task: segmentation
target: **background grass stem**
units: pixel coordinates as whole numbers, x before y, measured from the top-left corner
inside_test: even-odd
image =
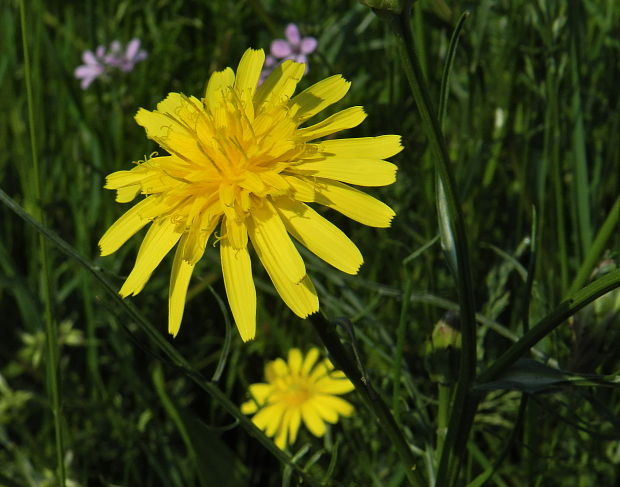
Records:
[[[61,487],[65,487],[66,479],[64,460],[64,444],[61,383],[59,369],[59,348],[57,326],[54,320],[52,288],[47,242],[41,234],[37,234],[40,266],[40,275],[41,295],[44,307],[43,322],[45,326],[46,346],[46,370],[48,397],[53,418],[55,442],[56,464],[56,482]],[[31,71],[30,48],[27,35],[28,29],[26,8],[24,0],[19,0],[20,20],[24,62],[24,74],[26,86],[28,113],[28,123],[31,152],[31,176],[30,180],[33,186],[34,204],[34,209],[39,220],[45,222],[43,196],[41,190],[41,179],[37,143],[37,133],[35,125],[34,102]]]

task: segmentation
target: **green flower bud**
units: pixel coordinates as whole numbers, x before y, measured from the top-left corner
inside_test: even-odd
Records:
[[[445,385],[449,385],[455,382],[458,375],[460,350],[461,348],[461,333],[456,327],[458,320],[458,316],[452,313],[447,313],[443,318],[436,323],[431,336],[431,340],[426,344],[426,367],[433,382],[437,382]]]

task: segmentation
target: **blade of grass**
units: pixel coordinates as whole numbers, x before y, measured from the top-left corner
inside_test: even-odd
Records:
[[[561,165],[562,159],[560,155],[561,141],[560,130],[560,103],[558,99],[560,91],[560,81],[561,77],[556,63],[550,63],[545,83],[545,95],[548,102],[545,109],[543,156],[537,178],[537,204],[541,220],[540,224],[541,236],[541,241],[555,241],[557,249],[553,258],[559,262],[559,288],[564,292],[568,285],[568,255],[565,224],[565,211]],[[546,208],[547,193],[549,189],[547,185],[548,173],[551,186],[552,207],[550,211],[555,211],[548,215]],[[546,221],[555,222],[555,236],[545,235]]]
[[[402,370],[403,352],[408,326],[408,313],[411,300],[409,299],[412,289],[412,280],[410,275],[407,271],[405,278],[404,287],[397,333],[396,348],[396,357],[394,361],[392,375],[393,386],[392,403],[392,409],[396,423],[400,425],[400,419],[401,377]]]
[[[535,207],[532,207],[532,222],[530,236],[530,253],[527,271],[527,277],[522,294],[523,298],[521,310],[523,331],[526,334],[530,327],[529,320],[530,306],[536,266],[538,247],[538,215]]]
[[[567,293],[567,297],[571,296],[583,285],[594,268],[607,243],[617,228],[620,217],[620,195],[616,200],[611,210],[596,236],[593,243],[586,254],[584,259]]]
[[[61,404],[61,393],[59,363],[59,345],[56,325],[54,321],[52,306],[52,288],[47,243],[40,233],[38,239],[39,256],[41,268],[41,275],[42,297],[44,305],[44,317],[46,340],[46,362],[47,391],[50,399],[54,426],[56,462],[55,474],[57,484],[61,487],[65,487],[66,477],[64,462],[64,450],[63,427]],[[27,33],[26,8],[24,0],[19,1],[21,33],[24,61],[24,72],[28,112],[28,122],[32,162],[31,171],[31,182],[33,186],[35,214],[40,221],[44,221],[44,217],[39,164],[35,125],[34,105],[29,47]]]
[[[572,162],[574,189],[573,202],[576,206],[576,221],[574,226],[577,230],[580,247],[580,254],[583,259],[587,254],[592,242],[592,234],[590,214],[590,195],[585,144],[585,133],[581,95],[581,83],[579,71],[580,65],[580,58],[579,53],[581,25],[578,25],[583,18],[577,10],[580,6],[578,2],[571,2],[569,8],[569,21],[570,27],[568,31],[571,39],[570,60],[572,91],[571,107],[574,125],[572,134],[573,152]]]
[[[451,37],[447,55],[442,74],[442,79],[440,89],[439,104],[437,113],[440,126],[443,129],[447,107],[449,89],[450,75],[451,74],[459,39],[465,22],[470,15],[469,11],[465,11],[461,15],[458,20]]]

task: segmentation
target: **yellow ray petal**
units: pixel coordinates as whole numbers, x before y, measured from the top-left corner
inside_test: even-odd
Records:
[[[264,183],[269,185],[279,191],[283,193],[289,192],[291,188],[284,177],[280,174],[272,172],[265,172],[261,175],[261,179]]]
[[[187,290],[194,268],[194,264],[184,259],[185,247],[190,239],[188,233],[184,233],[176,250],[170,278],[168,328],[169,333],[175,337],[179,331],[184,311]],[[204,246],[202,250],[204,253]]]
[[[274,441],[276,445],[281,449],[285,449],[287,444],[288,434],[288,430],[290,422],[290,416],[292,411],[290,409],[286,409],[283,414],[283,416]]]
[[[350,392],[355,389],[354,385],[346,378],[334,378],[334,373],[329,376],[325,376],[318,379],[315,383],[314,387],[318,393],[327,394],[344,394]]]
[[[162,113],[158,111],[151,111],[140,108],[135,117],[137,123],[145,128],[148,137],[155,141],[161,146],[169,152],[176,155],[182,159],[194,163],[210,164],[199,147],[195,134],[189,131],[184,125],[185,121],[166,113]],[[190,119],[188,122],[194,124]]]
[[[391,221],[395,214],[393,210],[386,204],[361,191],[339,182],[316,178],[316,180],[305,179],[305,182],[313,185],[314,193],[314,200],[309,200],[332,208],[350,218],[368,226],[379,227],[385,228],[390,226]],[[296,183],[289,179],[289,182],[293,187]]]
[[[138,184],[139,185],[144,177],[148,174],[143,165],[139,165],[131,170],[123,170],[114,172],[106,176],[106,182],[103,188],[110,189],[117,189]]]
[[[291,374],[295,374],[299,373],[302,363],[302,355],[300,350],[296,348],[289,349],[288,358],[289,367]]]
[[[179,122],[187,131],[193,135],[196,133],[197,120],[205,120],[200,116],[204,115],[205,108],[203,102],[194,96],[188,96],[178,93],[173,93],[157,105],[157,110],[165,114]]]
[[[288,365],[281,357],[277,359],[267,363],[265,367],[265,376],[267,380],[271,383],[275,381],[280,377],[285,376],[289,374],[289,370]]]
[[[261,260],[267,262],[266,267],[278,267],[278,274],[286,277],[288,281],[295,284],[300,282],[306,274],[305,265],[295,246],[291,240],[279,215],[268,200],[264,200],[262,205],[253,207],[251,217],[246,219],[248,230],[254,248],[262,255]]]
[[[256,89],[265,57],[264,51],[261,49],[253,49],[249,48],[244,53],[238,65],[234,87],[239,93],[248,90],[254,91]]]
[[[260,405],[264,404],[267,400],[269,395],[273,392],[273,386],[269,384],[263,383],[256,383],[249,386],[249,391],[252,397],[254,402]]]
[[[323,359],[314,369],[309,376],[309,381],[315,382],[324,377],[329,377],[330,372],[333,368],[333,365],[329,359]]]
[[[274,406],[266,406],[261,409],[253,416],[252,420],[257,427],[263,430],[267,427],[271,415],[269,409],[273,409]]]
[[[382,135],[384,136],[356,138],[336,139],[323,141],[318,145],[319,152],[321,152],[344,158],[368,158],[385,159],[399,153],[404,148],[401,144],[401,137],[397,135]]]
[[[321,404],[324,408],[328,408],[332,409],[342,416],[347,416],[351,415],[354,409],[352,405],[348,402],[341,398],[335,396],[329,395],[317,395],[315,398],[315,402]]]
[[[339,131],[355,127],[361,123],[366,118],[366,114],[361,106],[356,106],[343,110],[332,115],[323,121],[311,126],[299,129],[296,134],[304,141],[308,141],[323,137]]]
[[[245,415],[254,414],[257,410],[258,412],[258,406],[252,399],[241,404],[240,411],[241,409],[242,414],[247,414]]]
[[[231,246],[236,249],[245,248],[247,245],[247,229],[245,222],[237,220],[239,219],[233,209],[232,211],[227,211],[225,219],[227,223],[226,229],[227,233],[221,235],[225,235]]]
[[[180,113],[183,109],[186,97],[182,94],[177,92],[170,92],[166,98],[157,104],[157,112],[177,118],[181,118]]]
[[[137,184],[137,185],[128,186],[120,188],[116,191],[116,196],[115,201],[121,203],[127,203],[133,201],[138,194],[139,194],[141,189],[141,185]]]
[[[153,196],[145,199],[135,205],[125,213],[111,225],[99,241],[100,252],[102,256],[109,255],[117,250],[131,237],[149,222],[151,219],[144,216],[145,211],[155,209],[160,203],[160,198]]]
[[[256,425],[256,426],[265,431],[266,435],[271,437],[275,435],[280,426],[282,417],[286,406],[282,403],[277,403],[263,408],[251,419]]]
[[[307,353],[302,366],[301,371],[302,375],[309,375],[310,371],[314,366],[320,354],[318,348],[313,347]]]
[[[307,402],[302,405],[301,411],[301,415],[304,422],[307,427],[315,436],[320,437],[324,435],[326,430],[325,423],[321,418],[316,410],[310,402]]]
[[[312,403],[317,412],[322,419],[327,422],[333,424],[337,423],[338,419],[338,415],[337,411],[330,407],[323,401],[318,397],[313,397]]]
[[[285,274],[281,265],[278,254],[274,254],[268,251],[267,248],[256,243],[255,233],[253,224],[248,224],[249,235],[258,256],[270,277],[278,293],[290,309],[299,317],[304,318],[318,310],[318,297],[316,291],[312,282],[307,275],[299,282],[295,283],[291,281],[290,275]]]
[[[160,218],[153,222],[142,243],[138,253],[134,267],[118,293],[123,297],[138,294],[147,282],[151,274],[165,256],[178,241],[181,236],[181,232],[177,230],[177,224],[172,222],[170,218]]]
[[[262,49],[257,50],[251,49],[247,49],[243,55],[238,65],[234,87],[244,105],[250,119],[253,119],[253,108],[252,99],[257,86],[263,64],[265,59],[265,55]],[[251,114],[247,111],[251,109]]]
[[[150,158],[145,161],[139,161],[139,164],[130,170],[123,170],[112,173],[107,176],[104,188],[109,189],[116,189],[120,192],[126,188],[145,187],[145,193],[154,193],[153,186],[159,185],[169,187],[170,183],[175,181],[168,175],[183,172],[185,162],[174,156],[159,156]]]
[[[258,176],[255,172],[248,171],[242,175],[243,179],[238,182],[239,186],[253,193],[259,193],[259,194],[265,190],[265,184],[262,176]]]
[[[185,132],[186,130],[180,122],[168,114],[155,110],[151,111],[144,108],[139,108],[134,118],[135,118],[136,122],[146,130],[147,136],[152,139],[159,138],[166,138],[172,130],[176,130],[178,132]],[[178,93],[170,93],[166,99],[166,100]]]
[[[204,214],[196,217],[196,221],[192,224],[187,234],[187,239],[183,247],[183,251],[182,258],[194,266],[202,257],[208,240],[219,222],[219,217],[213,217],[211,213],[205,212]]]
[[[295,442],[301,421],[301,412],[299,408],[291,410],[289,420],[289,443],[292,444]]]
[[[293,189],[293,196],[296,200],[306,202],[315,202],[317,195],[314,180],[296,175],[288,175],[282,172],[282,176],[290,187]]]
[[[287,229],[299,242],[320,258],[344,272],[355,275],[363,262],[363,258],[358,248],[343,232],[305,204],[286,197],[274,199],[274,205],[280,214]]]
[[[214,72],[209,79],[205,92],[205,105],[211,110],[215,109],[223,99],[223,92],[233,87],[235,80],[235,75],[233,71],[229,66],[225,70]]]
[[[346,81],[341,75],[335,75],[322,80],[303,91],[290,100],[290,115],[294,117],[300,124],[306,121],[327,107],[343,98],[349,90],[350,82]]]
[[[232,313],[242,339],[245,342],[255,337],[256,323],[256,292],[252,276],[251,263],[247,247],[236,249],[230,244],[227,238],[223,238],[220,242],[220,251],[222,270],[225,288]],[[226,224],[222,223],[222,233],[226,232]]]
[[[265,80],[258,89],[254,98],[254,103],[257,114],[269,104],[277,104],[286,102],[292,96],[299,81],[303,75],[305,70],[305,65],[291,60],[287,60],[275,68]]]
[[[397,166],[387,161],[376,159],[354,159],[333,157],[329,157],[324,160],[319,160],[293,165],[287,168],[287,172],[336,180],[352,184],[363,186],[382,186],[392,184],[396,179]]]

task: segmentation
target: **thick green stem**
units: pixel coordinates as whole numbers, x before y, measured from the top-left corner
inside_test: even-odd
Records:
[[[465,445],[472,423],[476,401],[469,397],[476,370],[476,334],[474,297],[465,227],[447,148],[433,104],[413,45],[409,23],[409,17],[412,1],[405,1],[405,7],[400,15],[383,13],[382,18],[388,21],[397,36],[401,63],[422,120],[423,129],[429,141],[436,169],[445,197],[445,209],[450,223],[453,227],[454,254],[456,259],[456,279],[458,287],[461,314],[462,350],[459,377],[453,403],[446,441],[442,454],[437,477],[437,485],[448,485],[448,481],[455,481],[459,471],[459,462],[454,459],[459,458],[465,453]]]
[[[438,461],[441,457],[445,443],[449,417],[449,408],[453,390],[450,386],[439,384],[438,387],[438,401],[437,424],[437,431],[435,455],[435,463],[438,463]]]

